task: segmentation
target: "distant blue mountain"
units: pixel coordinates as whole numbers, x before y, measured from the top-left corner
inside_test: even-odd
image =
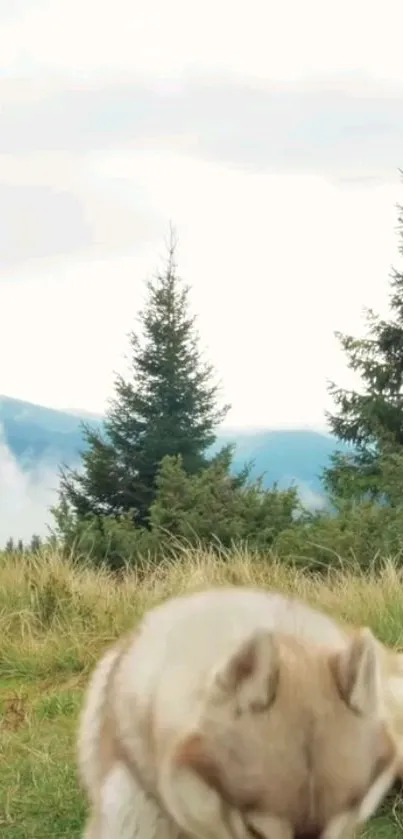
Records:
[[[62,461],[71,466],[79,460],[79,453],[83,447],[83,441],[81,424],[83,420],[94,426],[102,424],[102,417],[79,415],[47,408],[23,401],[0,395],[0,423],[6,444],[23,469],[30,469],[45,461],[49,465],[58,464]]]
[[[267,487],[275,482],[282,488],[294,483],[300,488],[301,496],[310,506],[319,502],[323,492],[320,475],[336,447],[346,449],[337,445],[335,438],[328,434],[306,430],[267,430],[254,431],[234,431],[222,430],[213,448],[214,452],[225,443],[235,443],[234,469],[238,471],[247,462],[253,461],[252,476],[264,475],[264,482]],[[70,466],[78,464],[84,444],[82,436],[82,421],[93,427],[102,426],[103,416],[58,411],[0,395],[0,423],[6,444],[23,470],[30,470],[43,464],[56,468],[62,462]]]
[[[308,430],[269,430],[239,431],[234,434],[224,433],[217,441],[216,447],[225,442],[235,443],[234,467],[238,472],[247,463],[252,462],[251,477],[264,476],[264,485],[269,486],[276,482],[281,489],[294,483],[306,490],[306,494],[312,493],[322,495],[321,472],[329,464],[331,456],[337,448],[347,452],[346,447],[339,444],[332,435]]]

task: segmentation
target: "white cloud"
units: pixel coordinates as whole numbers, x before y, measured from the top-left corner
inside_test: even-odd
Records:
[[[362,305],[385,308],[389,265],[396,260],[395,203],[399,196],[397,176],[400,123],[396,115],[403,82],[400,41],[403,19],[401,0],[378,2],[305,0],[190,3],[186,0],[100,3],[95,0],[24,1],[0,26],[0,144],[0,184],[9,191],[3,205],[3,251],[9,254],[1,275],[0,392],[55,406],[102,411],[112,388],[114,369],[123,369],[126,340],[144,293],[143,279],[154,270],[170,218],[179,229],[179,269],[192,287],[192,306],[200,315],[200,335],[225,386],[225,396],[233,403],[230,424],[259,426],[322,425],[327,377],[349,381],[332,330],[360,331]],[[317,92],[319,98],[309,111],[304,97],[292,99],[287,118],[271,137],[270,123],[260,119],[266,99],[248,99],[247,85],[276,91],[281,81],[283,91]],[[173,102],[189,101],[195,112],[194,121],[168,124],[149,104],[162,109]],[[340,174],[353,178],[396,170],[396,182],[331,183]],[[205,104],[204,118],[195,92],[201,80],[222,93]],[[329,90],[342,92],[349,107],[328,119]],[[137,112],[127,112],[124,90],[144,92]],[[227,76],[229,97],[234,96],[227,120],[222,91]],[[172,99],[146,98],[147,84],[153,93],[169,92]],[[358,111],[366,117],[362,124],[353,122]],[[236,120],[239,100],[246,103]]]
[[[45,462],[40,464],[34,469],[23,471],[5,443],[1,426],[0,429],[0,549],[4,546],[9,538],[16,540],[21,539],[25,542],[29,541],[34,533],[44,538],[48,533],[47,525],[55,524],[48,508],[57,501],[57,487],[59,482],[56,469],[47,467]]]
[[[325,509],[327,501],[324,496],[312,491],[310,487],[302,483],[297,484],[299,497],[301,502],[302,506],[306,509],[317,511]]]
[[[126,337],[144,297],[144,279],[157,267],[170,217],[177,226],[179,237],[179,271],[192,286],[192,307],[198,313],[201,338],[225,386],[225,396],[233,403],[230,424],[274,427],[323,424],[327,377],[347,381],[344,360],[333,337],[333,330],[361,330],[363,304],[385,309],[389,266],[396,256],[395,205],[400,187],[340,188],[318,177],[259,175],[195,161],[183,155],[122,153],[93,156],[91,171],[103,177],[123,178],[145,190],[165,223],[158,248],[154,243],[105,260],[53,261],[50,266],[39,265],[36,273],[19,272],[11,283],[0,283],[0,309],[8,313],[0,334],[0,356],[7,359],[0,372],[0,392],[57,407],[78,407],[101,412],[112,389],[113,370],[124,369],[123,355],[128,349]]]
[[[395,176],[396,164],[403,142],[403,83],[398,87],[378,83],[371,77],[357,80],[350,75],[338,84],[318,78],[309,84],[291,83],[248,84],[218,75],[212,79],[201,74],[187,81],[180,91],[155,91],[149,83],[130,82],[98,83],[63,86],[48,90],[45,84],[42,97],[38,95],[39,84],[32,86],[26,83],[25,102],[23,89],[5,81],[0,86],[5,100],[0,120],[0,150],[3,154],[2,171],[8,166],[15,172],[20,157],[24,155],[24,169],[30,179],[35,179],[37,164],[46,178],[58,176],[61,190],[68,175],[71,190],[82,194],[87,185],[86,171],[87,155],[97,151],[131,150],[140,152],[154,150],[190,154],[197,159],[215,160],[256,171],[323,174],[335,178],[392,180]]]
[[[43,260],[59,255],[69,258],[77,252],[88,253],[95,257],[102,254],[155,240],[159,232],[158,218],[149,206],[146,195],[138,195],[134,189],[131,195],[120,184],[92,178],[85,156],[77,156],[64,152],[38,153],[24,155],[0,154],[0,275],[7,276],[17,266],[32,270],[33,266],[41,265]]]

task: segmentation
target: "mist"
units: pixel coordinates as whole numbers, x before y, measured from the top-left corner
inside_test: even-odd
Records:
[[[59,478],[57,466],[43,461],[34,467],[22,469],[15,457],[6,444],[1,426],[0,427],[0,549],[4,547],[8,539],[13,538],[14,541],[21,539],[25,542],[29,542],[34,533],[42,537],[48,535],[48,528],[54,521],[49,509],[57,500],[57,492],[59,484]]]

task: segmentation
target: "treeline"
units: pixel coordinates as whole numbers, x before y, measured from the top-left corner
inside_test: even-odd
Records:
[[[102,431],[83,425],[84,445],[79,470],[62,467],[58,504],[52,509],[55,524],[48,538],[68,553],[117,569],[146,560],[157,561],[175,552],[178,540],[222,551],[240,543],[262,554],[269,549],[288,562],[299,563],[316,570],[347,562],[368,568],[390,557],[402,561],[403,529],[403,274],[394,268],[390,277],[390,318],[386,321],[367,309],[365,338],[361,339],[337,333],[349,367],[361,376],[360,391],[340,389],[334,382],[329,385],[335,408],[326,418],[337,439],[350,445],[349,455],[336,451],[322,478],[327,500],[326,508],[313,512],[303,508],[296,489],[265,488],[261,480],[251,480],[251,463],[236,475],[233,466],[233,448],[225,445],[215,456],[206,455],[216,438],[216,430],[231,406],[221,404],[220,391],[213,369],[203,358],[194,319],[189,312],[189,289],[179,277],[176,262],[177,243],[172,230],[164,267],[147,285],[147,301],[129,338],[131,369],[127,379],[118,375]],[[403,208],[398,208],[399,253],[403,257]],[[37,552],[42,547],[35,536],[30,547]]]
[[[43,541],[37,534],[33,534],[29,542],[24,544],[23,539],[14,540],[13,538],[9,538],[5,546],[5,552],[8,554],[22,554],[27,552],[32,553],[38,553],[42,549],[43,545]]]

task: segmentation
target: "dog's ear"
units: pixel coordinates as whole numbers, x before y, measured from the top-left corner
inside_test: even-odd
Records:
[[[210,698],[219,703],[234,700],[238,709],[242,711],[262,711],[268,708],[275,699],[279,673],[279,655],[277,643],[273,633],[266,631],[258,631],[241,643],[237,649],[225,660],[221,663],[213,674],[210,692]]]
[[[349,643],[347,649],[337,654],[333,662],[334,666],[334,673],[340,694],[348,706],[357,713],[363,716],[380,716],[382,709],[381,678],[379,657],[376,641],[370,629],[365,627],[356,633]]]

